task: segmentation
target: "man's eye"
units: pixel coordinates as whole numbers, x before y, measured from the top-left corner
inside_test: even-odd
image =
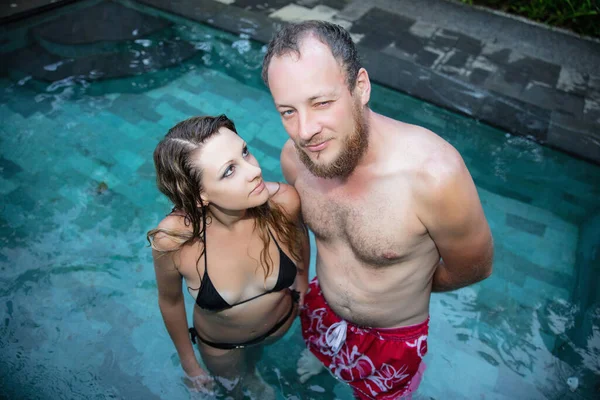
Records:
[[[317,106],[323,106],[327,105],[332,101],[323,101],[325,102],[321,102],[317,103]]]
[[[224,178],[228,177],[232,175],[235,169],[236,168],[232,165],[233,166],[228,167],[225,172],[223,176]]]
[[[280,114],[285,117],[290,116],[293,114],[293,110],[284,110],[286,111],[282,111]]]
[[[247,146],[246,145],[243,149],[242,153],[243,157],[245,157],[249,155],[250,153]]]

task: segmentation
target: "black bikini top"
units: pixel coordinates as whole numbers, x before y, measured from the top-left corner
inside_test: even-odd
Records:
[[[225,301],[215,288],[208,274],[207,259],[207,254],[206,245],[204,250],[205,266],[204,274],[196,299],[196,304],[203,309],[217,312],[248,302],[264,295],[283,290],[287,288],[293,284],[297,273],[297,268],[290,258],[282,251],[269,229],[269,232],[278,249],[280,258],[278,279],[274,287],[270,290],[250,298],[231,305]]]

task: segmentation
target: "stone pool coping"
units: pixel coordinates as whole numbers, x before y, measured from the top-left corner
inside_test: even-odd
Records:
[[[362,60],[373,81],[423,100],[471,117],[512,133],[529,137],[541,143],[600,165],[600,76],[594,76],[536,58],[430,23],[378,7],[377,1],[311,0],[278,0],[267,2],[260,0],[173,0],[136,0],[136,2],[157,8],[237,34],[245,34],[257,41],[267,44],[274,32],[286,23],[285,19],[312,18],[327,19],[347,27],[357,40]],[[600,44],[594,43],[591,51],[600,51]],[[534,26],[543,35],[546,28]],[[563,34],[571,40],[586,40]],[[549,30],[554,36],[562,33]],[[471,12],[466,6],[462,12]],[[508,18],[494,14],[495,18]],[[516,20],[511,23],[523,23]]]
[[[73,3],[79,0],[9,0],[11,1],[6,1],[0,4],[0,25],[1,25],[25,18],[47,11]]]
[[[466,115],[511,133],[524,136],[600,165],[600,72],[596,72],[600,59],[600,41],[586,39],[505,16],[445,0],[422,0],[417,4],[403,0],[131,0],[140,3],[237,34],[245,34],[256,41],[267,43],[275,32],[288,21],[303,19],[323,19],[338,23],[348,29],[357,43],[362,61],[373,81],[458,113]],[[74,2],[62,0],[52,4]]]

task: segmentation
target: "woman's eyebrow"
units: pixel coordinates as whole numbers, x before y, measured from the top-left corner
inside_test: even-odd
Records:
[[[221,173],[224,173],[223,169],[235,160],[231,159],[230,159],[221,166],[221,168],[219,168],[218,173],[219,176],[223,174]],[[247,143],[244,141],[242,141],[242,145],[241,150],[243,150],[246,146],[247,148]]]

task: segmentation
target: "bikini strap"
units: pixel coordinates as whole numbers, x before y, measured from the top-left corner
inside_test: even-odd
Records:
[[[208,275],[208,271],[207,250],[207,233],[206,228],[207,230],[206,223],[206,219],[205,217],[203,218],[204,222],[203,242],[204,252],[205,266],[205,270],[201,284],[201,287],[204,282],[204,280]]]

